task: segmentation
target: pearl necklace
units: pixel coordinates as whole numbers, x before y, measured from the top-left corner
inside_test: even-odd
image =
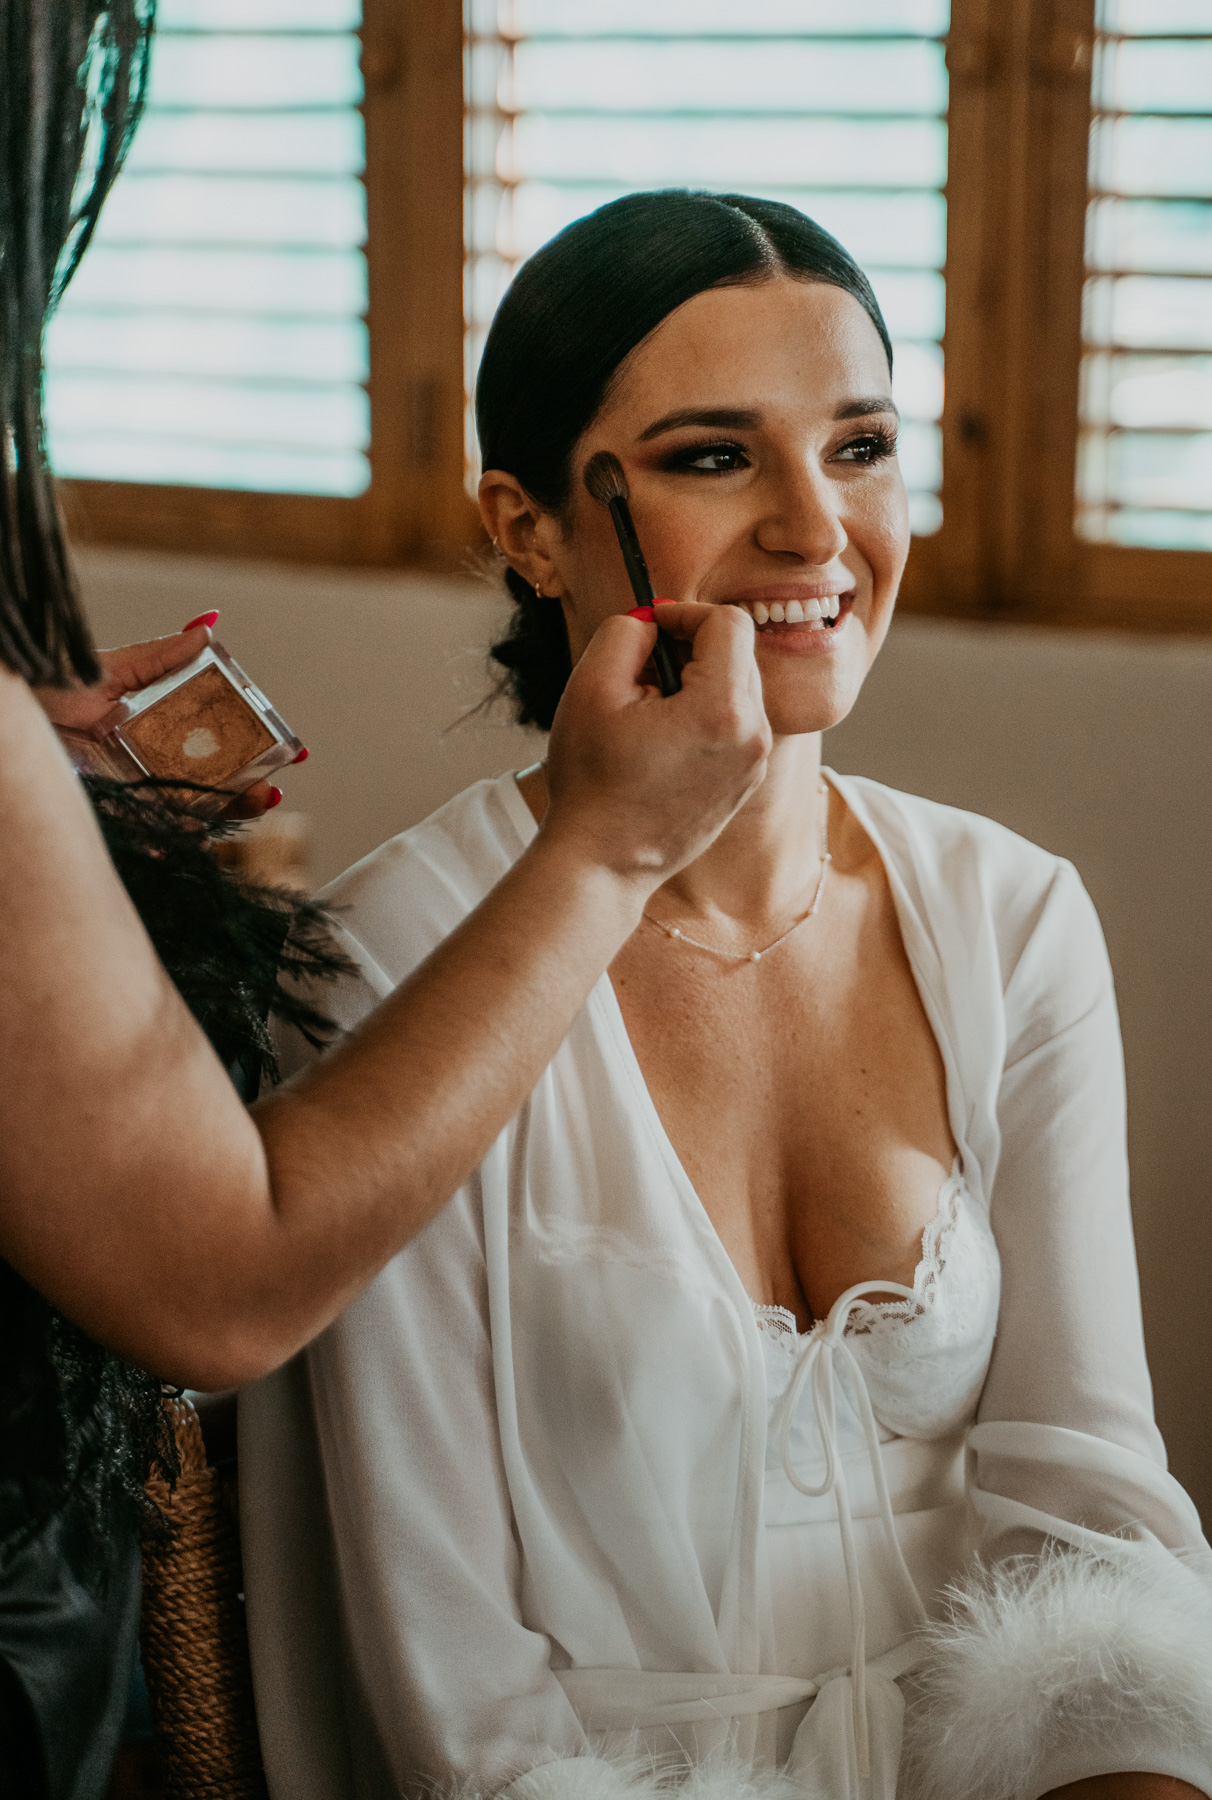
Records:
[[[823,782],[818,790],[824,801],[821,836],[820,871],[812,901],[809,909],[777,938],[763,949],[746,952],[734,952],[704,943],[678,928],[653,917],[646,912],[641,916],[671,940],[694,947],[719,958],[732,961],[758,963],[788,938],[818,911],[832,857],[828,849],[828,790]]]

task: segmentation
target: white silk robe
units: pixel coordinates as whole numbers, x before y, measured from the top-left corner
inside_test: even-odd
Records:
[[[867,1616],[869,1774],[856,1769],[851,1600],[838,1548],[838,1500],[832,1490],[794,1515],[806,1621],[795,1670],[780,1667],[774,1613],[789,1604],[786,1556],[772,1595],[767,1381],[753,1308],[657,1118],[604,977],[528,1101],[460,1192],[312,1348],[241,1399],[241,1484],[248,1612],[260,1724],[273,1800],[364,1800],[454,1790],[551,1798],[650,1791],[603,1756],[627,1743],[715,1758],[723,1795],[740,1794],[746,1768],[787,1758],[787,1792],[812,1800],[891,1800],[900,1779],[922,1794],[1033,1800],[1061,1782],[1120,1768],[1150,1768],[1212,1790],[1212,1726],[1201,1743],[1201,1708],[1212,1721],[1212,1589],[1197,1515],[1165,1468],[1145,1364],[1128,1200],[1121,1057],[1110,971],[1094,911],[1072,868],[994,824],[857,779],[832,778],[883,856],[916,983],[945,1064],[950,1120],[969,1194],[991,1223],[1002,1280],[996,1339],[971,1417],[941,1439],[881,1429],[880,1457],[911,1582],[936,1617],[943,1582],[1025,1550],[1012,1584],[927,1645],[886,1568],[871,1461],[852,1412],[838,1429]],[[359,972],[338,991],[333,1011],[351,1027],[460,921],[519,855],[536,830],[511,776],[479,785],[351,870],[326,894]],[[902,1670],[925,1657],[902,1769]],[[1172,1644],[1195,1685],[1167,1711],[1177,1687],[1157,1643]],[[989,1692],[1013,1696],[1013,1742],[998,1740]],[[1164,1617],[1142,1616],[1171,1576],[1179,1584]],[[1062,1569],[1037,1554],[1047,1539],[1076,1549]],[[972,1769],[953,1760],[967,1740],[988,1748]],[[1065,1614],[1074,1624],[1050,1639],[1039,1622]],[[981,1669],[985,1698],[962,1675]]]

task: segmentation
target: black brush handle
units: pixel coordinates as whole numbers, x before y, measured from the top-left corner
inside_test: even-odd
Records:
[[[658,626],[656,641],[651,655],[662,696],[667,698],[680,691],[682,686],[680,671],[674,650],[674,641],[671,635]]]
[[[650,605],[654,598],[654,590],[626,499],[619,495],[610,501],[609,508],[637,605]]]
[[[651,605],[655,597],[652,583],[626,500],[620,496],[609,502],[609,510],[613,521],[629,579],[637,605]],[[682,683],[672,637],[658,626],[652,659],[662,696],[668,697],[680,691]]]

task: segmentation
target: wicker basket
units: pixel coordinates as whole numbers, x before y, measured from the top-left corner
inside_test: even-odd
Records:
[[[168,1400],[181,1466],[181,1475],[171,1496],[164,1481],[154,1478],[148,1489],[172,1521],[172,1536],[168,1544],[146,1546],[143,1559],[142,1654],[153,1718],[165,1753],[167,1800],[268,1800],[257,1736],[243,1603],[239,1540],[235,1507],[217,1471],[208,1465],[197,1414],[188,1400]]]

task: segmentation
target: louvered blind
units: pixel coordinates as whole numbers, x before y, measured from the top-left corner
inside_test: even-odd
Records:
[[[467,0],[466,357],[469,394],[492,314],[518,263],[561,227],[624,192],[675,185],[748,192],[798,205],[839,238],[870,274],[895,343],[895,392],[903,417],[901,455],[915,532],[932,533],[940,524],[947,86],[942,40],[948,25],[948,0],[751,0],[742,8],[732,0]],[[468,461],[474,466],[475,447],[469,414]]]
[[[369,482],[364,189],[359,48],[360,0],[160,0],[147,107],[129,161],[103,211],[98,232],[47,336],[47,420],[52,464],[64,476],[301,494],[354,495]]]
[[[1094,63],[1095,121],[1091,137],[1077,517],[1078,533],[1089,540],[1140,546],[1212,550],[1212,0],[1100,0]]]

